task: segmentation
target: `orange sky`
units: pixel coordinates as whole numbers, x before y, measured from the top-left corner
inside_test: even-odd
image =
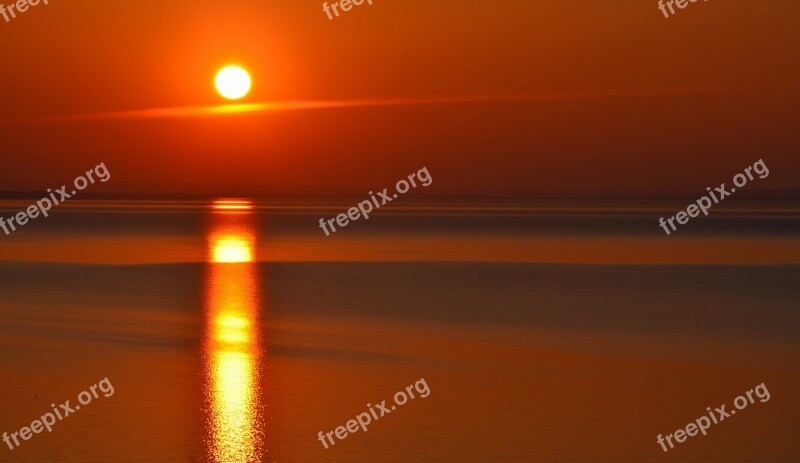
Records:
[[[753,183],[747,191],[793,189],[800,187],[800,52],[799,3],[790,0],[701,2],[666,20],[651,0],[618,0],[614,2],[514,0],[500,2],[376,0],[329,22],[318,1],[157,1],[51,0],[0,26],[3,43],[0,112],[0,191],[43,191],[66,182],[102,161],[112,173],[112,181],[92,187],[92,192],[268,195],[273,194],[364,195],[426,165],[435,180],[427,195],[516,195],[659,196],[703,192],[763,157],[771,172],[768,181]],[[532,100],[383,106],[250,113],[246,115],[145,119],[38,120],[45,117],[221,104],[212,84],[215,71],[233,61],[250,69],[255,84],[245,103],[296,100],[406,99],[522,95]]]

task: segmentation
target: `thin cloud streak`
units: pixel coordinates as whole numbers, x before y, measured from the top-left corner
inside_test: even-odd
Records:
[[[570,100],[622,97],[659,96],[664,95],[718,93],[759,90],[775,90],[800,88],[800,86],[731,86],[727,87],[707,87],[607,92],[572,92],[545,94],[495,95],[407,98],[364,99],[346,100],[316,100],[251,103],[208,106],[191,106],[66,115],[22,118],[0,120],[0,124],[25,124],[111,120],[174,119],[201,118],[273,112],[339,108],[405,106],[497,102]]]

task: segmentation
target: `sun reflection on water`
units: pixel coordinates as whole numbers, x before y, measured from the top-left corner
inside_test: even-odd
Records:
[[[244,463],[260,461],[264,451],[263,426],[263,402],[260,389],[263,351],[260,335],[259,289],[257,268],[254,257],[255,241],[249,204],[245,201],[217,202],[212,206],[211,229],[208,240],[207,276],[206,280],[204,346],[205,377],[204,382],[207,458],[215,463]]]

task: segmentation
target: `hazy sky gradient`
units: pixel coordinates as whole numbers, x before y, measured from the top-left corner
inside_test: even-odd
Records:
[[[588,196],[678,195],[704,191],[762,158],[772,171],[768,181],[749,184],[748,190],[798,188],[800,181],[800,63],[800,3],[789,1],[701,1],[665,20],[654,1],[622,0],[613,2],[520,0],[495,2],[376,0],[329,22],[318,1],[100,1],[66,2],[51,0],[0,26],[4,46],[0,119],[0,191],[43,191],[66,182],[102,161],[112,172],[112,181],[92,187],[92,192],[199,194],[300,194],[323,195],[360,194],[392,183],[423,166],[428,166],[435,184],[424,192],[431,195],[510,195],[557,196],[581,192]],[[244,102],[446,97],[453,96],[586,94],[587,98],[309,110],[207,118],[62,122],[12,122],[23,118],[220,104],[212,85],[215,71],[233,61],[250,69],[255,86]],[[592,97],[599,92],[621,96]]]

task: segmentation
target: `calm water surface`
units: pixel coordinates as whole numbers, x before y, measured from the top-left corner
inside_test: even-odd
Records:
[[[330,217],[347,208],[338,204],[239,202],[77,202],[0,240],[0,430],[13,434],[51,409],[107,377],[115,388],[114,396],[100,398],[14,449],[0,448],[1,461],[36,462],[406,462],[410,461],[609,462],[795,462],[800,456],[795,424],[800,416],[798,364],[800,279],[800,214],[793,204],[739,205],[678,236],[664,237],[654,219],[673,206],[656,203],[556,203],[481,205],[419,203],[389,210],[327,237],[316,227],[320,217]],[[655,440],[764,381],[772,400],[757,404],[665,455]],[[317,439],[318,431],[330,431],[424,377],[431,395],[417,398],[326,450]],[[23,202],[0,202],[3,216],[22,209]]]

